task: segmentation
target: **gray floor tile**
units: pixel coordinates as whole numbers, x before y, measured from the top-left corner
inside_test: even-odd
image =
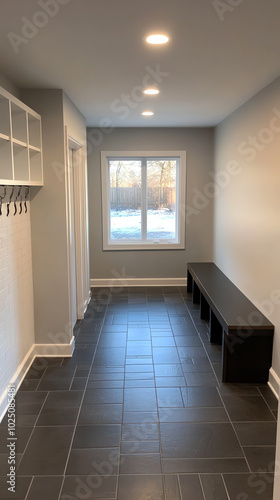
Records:
[[[206,459],[182,458],[163,458],[162,460],[163,472],[167,474],[199,473],[245,473],[249,471],[247,464],[244,458],[233,459],[233,458]]]
[[[49,393],[42,410],[56,409],[75,408],[79,408],[82,400],[83,392],[81,391],[72,391],[74,392],[66,391],[55,391]]]
[[[185,498],[189,498],[193,500],[204,500],[204,496],[202,490],[200,482],[199,477],[198,475],[181,475],[180,477],[179,475],[179,480],[182,497],[183,499]]]
[[[159,408],[159,417],[160,423],[169,422],[228,422],[229,420],[226,411],[222,408]]]
[[[156,383],[156,387],[159,388],[178,387],[182,387],[186,386],[186,381],[184,377],[156,377],[155,381]]]
[[[62,490],[61,499],[63,500],[69,498],[85,498],[88,500],[92,500],[101,499],[99,500],[116,499],[117,483],[117,476],[103,475],[105,476],[99,475],[76,475],[74,476],[66,476],[65,479]]]
[[[137,440],[139,441],[122,441],[121,444],[121,454],[124,455],[129,454],[127,455],[137,454],[135,455],[143,454],[160,453],[160,445],[159,441],[141,441]]]
[[[148,441],[159,440],[159,428],[158,424],[152,423],[148,423],[144,425],[142,424],[123,424],[122,429],[122,441]]]
[[[157,392],[158,406],[159,408],[164,407],[183,407],[183,401],[180,388],[176,387],[171,387],[173,388],[157,388]]]
[[[235,434],[230,423],[164,423],[160,425],[160,431],[162,447],[162,457],[168,458],[242,458],[243,454]]]
[[[172,364],[166,363],[168,364],[156,364],[154,365],[155,369],[155,376],[162,377],[178,377],[183,376],[183,372],[182,368],[180,364]]]
[[[151,454],[133,454],[121,455],[120,474],[161,474],[161,468],[160,453],[153,453]]]
[[[275,462],[275,446],[254,446],[252,447],[244,447],[243,450],[252,472],[257,472],[266,470],[271,472],[273,469],[273,465]]]
[[[273,479],[272,475],[264,474],[258,474],[254,473],[252,474],[225,474],[223,475],[230,499],[245,498],[252,500],[273,500]]]
[[[78,425],[104,424],[117,424],[122,423],[122,405],[118,404],[102,404],[98,405],[82,405],[78,421]]]
[[[157,410],[152,412],[124,412],[123,415],[123,423],[144,423],[142,424],[149,423],[154,423],[158,422],[158,414]]]
[[[154,363],[156,364],[169,363],[173,364],[180,363],[179,357],[178,355],[177,348],[175,347],[152,347]]]
[[[124,393],[124,411],[154,411],[157,409],[156,398],[156,394],[155,389],[151,388],[125,388]]]
[[[107,448],[103,449],[96,448],[92,449],[72,449],[70,454],[66,471],[66,475],[104,475],[113,475],[118,474],[120,454],[119,448]]]
[[[27,496],[26,500],[39,500],[37,499],[44,500],[59,500],[59,495],[63,480],[63,476],[53,476],[43,477],[35,476],[32,482],[32,484]]]
[[[159,337],[161,336],[157,336],[152,338],[152,346],[155,347],[175,347],[175,343],[174,338],[170,336],[166,337],[167,336]]]
[[[103,389],[86,389],[83,403],[84,405],[107,404],[123,404],[123,389],[107,389],[101,388]]]
[[[37,427],[34,430],[18,469],[18,475],[63,475],[66,461],[68,455],[74,429],[74,427]]]
[[[200,478],[205,499],[208,500],[228,500],[227,492],[226,491],[222,476],[219,474],[202,474]]]
[[[249,421],[274,421],[274,417],[261,396],[223,396],[222,398],[230,417],[233,422],[242,421],[244,422]]]
[[[79,425],[76,429],[72,446],[73,449],[94,448],[107,448],[118,447],[120,443],[121,426],[116,424],[114,425],[99,425]]]
[[[218,386],[218,382],[216,376],[211,372],[209,373],[185,373],[185,377],[186,381],[188,387],[194,386],[199,387],[199,386],[206,387],[214,387]]]
[[[178,476],[176,475],[165,475],[164,478],[165,499],[166,500],[181,500],[180,490],[179,487]]]
[[[224,407],[221,399],[216,388],[212,387],[189,387],[181,389],[183,399],[185,407]]]
[[[275,445],[276,441],[277,423],[275,422],[250,422],[248,423],[235,423],[234,428],[236,432],[241,445],[245,446],[256,445]]]
[[[66,408],[64,409],[46,409],[42,411],[36,423],[36,426],[73,426],[76,424],[79,408]]]
[[[8,500],[12,499],[19,500],[24,500],[32,480],[32,477],[21,477],[17,476],[16,481],[16,487],[14,491],[8,491],[7,477],[1,476],[0,477],[0,499]]]
[[[23,453],[33,430],[31,427],[17,427],[16,430],[16,438],[17,436],[16,449],[17,453]],[[6,453],[7,449],[7,448],[8,428],[5,426],[1,427],[0,428],[0,453]]]
[[[164,500],[163,481],[161,475],[123,475],[119,477],[118,500]]]

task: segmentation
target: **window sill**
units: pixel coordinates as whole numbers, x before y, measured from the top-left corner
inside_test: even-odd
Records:
[[[115,243],[110,244],[103,244],[103,251],[133,251],[138,250],[136,251],[143,250],[141,251],[150,250],[184,250],[186,245],[179,243],[137,243],[133,244]]]

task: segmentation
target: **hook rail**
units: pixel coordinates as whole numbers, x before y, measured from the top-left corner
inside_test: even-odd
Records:
[[[7,211],[6,216],[8,217],[10,214],[10,206],[12,202],[14,205],[14,211],[13,215],[19,214],[20,216],[23,212],[23,189],[24,191],[24,213],[27,213],[28,210],[27,205],[27,201],[29,193],[29,186],[18,186],[18,190],[15,192],[16,186],[10,186],[0,185],[0,216],[2,216],[3,212],[2,208],[5,198],[8,197],[7,206]],[[10,192],[8,191],[9,187],[11,190]],[[19,209],[17,208],[19,204]]]

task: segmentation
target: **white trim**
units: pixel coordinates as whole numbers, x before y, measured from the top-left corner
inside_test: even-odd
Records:
[[[279,400],[280,381],[280,379],[278,375],[276,373],[273,368],[270,368],[269,373],[269,378],[268,385],[278,400]]]
[[[181,250],[185,249],[185,209],[186,187],[186,151],[163,151],[101,151],[101,178],[102,200],[102,215],[103,237],[103,251],[148,250]],[[110,182],[108,168],[108,159],[113,159],[115,158],[140,159],[142,164],[144,160],[151,158],[168,158],[176,160],[177,165],[176,186],[176,238],[173,240],[156,240],[152,241],[142,240],[110,240],[110,212],[109,208],[110,202]],[[180,161],[180,168],[178,168],[178,158]],[[142,166],[142,180],[143,182],[143,164]],[[142,188],[145,189],[145,184],[142,183]],[[145,196],[143,201],[145,207]],[[142,225],[143,223],[143,212],[142,214]],[[143,228],[145,234],[145,224]]]
[[[36,357],[72,357],[75,347],[75,338],[73,337],[70,344],[33,344],[26,355],[13,376],[10,380],[6,388],[2,394],[0,398],[0,423],[7,412],[8,406],[7,396],[8,392],[8,387],[15,386],[15,392],[18,391],[29,369],[33,362]],[[54,353],[49,355],[48,351],[51,347],[55,349]]]
[[[107,279],[91,279],[90,282],[91,287],[115,287],[146,286],[186,286],[187,282],[187,278],[127,278],[121,279],[109,278]]]

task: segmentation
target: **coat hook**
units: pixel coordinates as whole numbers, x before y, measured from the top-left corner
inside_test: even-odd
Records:
[[[19,216],[22,212],[22,193],[21,195],[22,186],[20,186],[20,199],[19,208],[20,206],[19,212]]]
[[[14,201],[14,216],[16,215],[17,211],[17,207],[16,203],[20,195],[21,191],[21,186],[19,186],[18,192]]]
[[[29,192],[29,187],[24,188],[26,189],[25,192],[25,199],[24,203],[25,209],[25,213],[27,213],[27,205],[26,201],[27,203],[27,199]]]
[[[2,186],[4,191],[3,194],[0,195],[0,216],[2,216],[2,203],[6,196],[6,186]]]
[[[7,216],[9,216],[10,210],[10,203],[11,203],[14,192],[14,187],[13,185],[12,190],[10,195],[9,202],[7,204]]]

